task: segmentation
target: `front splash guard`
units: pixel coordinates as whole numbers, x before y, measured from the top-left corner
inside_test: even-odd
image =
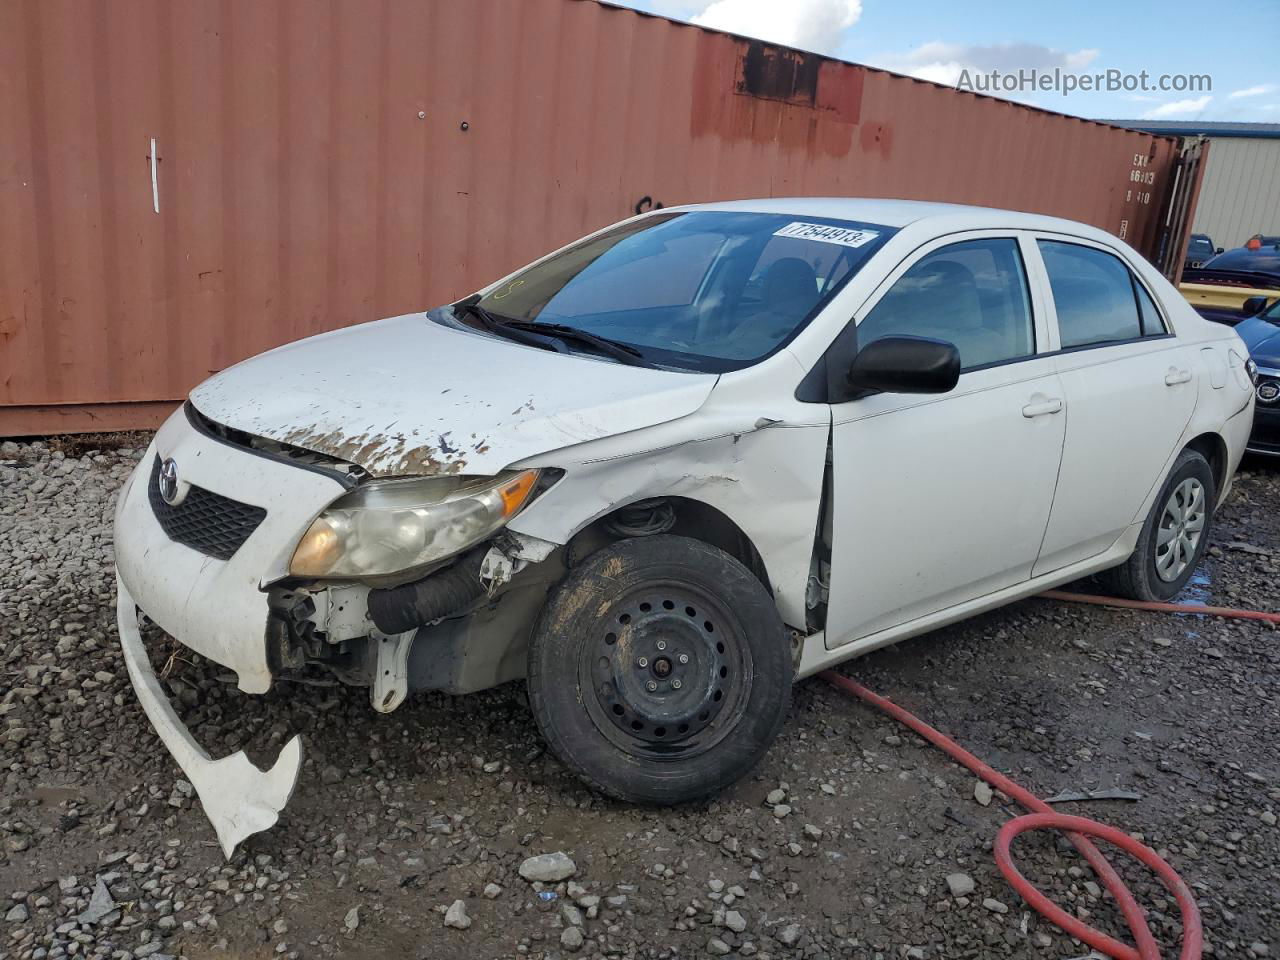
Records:
[[[177,716],[152,669],[139,631],[136,604],[117,574],[117,620],[123,654],[135,692],[157,734],[194,787],[213,826],[226,859],[230,859],[237,845],[250,835],[273,827],[295,788],[302,761],[301,737],[296,735],[285,744],[271,770],[260,771],[242,751],[214,761],[199,744]]]

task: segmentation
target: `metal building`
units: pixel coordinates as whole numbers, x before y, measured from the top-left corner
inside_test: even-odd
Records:
[[[1182,137],[1206,136],[1210,145],[1192,232],[1207,234],[1216,246],[1229,249],[1243,245],[1254,234],[1280,235],[1280,124],[1211,122],[1156,122],[1119,120],[1111,122],[1157,134]]]
[[[0,4],[0,435],[155,425],[195,384],[239,359],[308,334],[445,303],[578,236],[656,205],[771,195],[835,195],[947,200],[1066,216],[1115,232],[1153,259],[1177,241],[1178,219],[1168,216],[1182,169],[1179,141],[1030,107],[585,0],[370,0],[207,0],[201,3],[10,0]]]

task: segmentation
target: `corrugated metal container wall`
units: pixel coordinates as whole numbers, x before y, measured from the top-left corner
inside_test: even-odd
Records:
[[[1252,236],[1259,233],[1270,235],[1280,234],[1280,139],[1266,139],[1211,137],[1212,148],[1204,176],[1193,228],[1194,232],[1207,234],[1217,246],[1229,248],[1242,245]]]
[[[444,303],[564,242],[651,205],[766,195],[864,195],[953,200],[1062,215],[1102,226],[1153,255],[1177,142],[1040,111],[862,67],[776,48],[584,0],[477,0],[469,3],[213,0],[207,2],[18,0],[0,5],[0,435],[151,423],[200,380],[243,357],[313,332]]]

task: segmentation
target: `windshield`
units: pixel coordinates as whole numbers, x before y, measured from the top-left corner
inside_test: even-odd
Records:
[[[880,225],[823,218],[736,212],[699,211],[663,213],[632,222],[585,241],[521,273],[480,299],[477,304],[497,320],[573,328],[634,348],[644,359],[660,365],[716,373],[748,366],[785,345],[897,229]]]
[[[1188,248],[1188,255],[1192,255],[1204,257],[1213,255],[1213,248],[1210,240],[1206,237],[1191,236]]]

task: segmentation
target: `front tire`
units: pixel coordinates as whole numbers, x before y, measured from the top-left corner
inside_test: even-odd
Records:
[[[597,790],[628,802],[674,804],[707,796],[738,780],[756,764],[781,729],[788,708],[794,672],[786,630],[768,591],[740,562],[717,548],[685,537],[660,535],[624,540],[601,549],[572,571],[548,600],[530,643],[528,678],[529,697],[538,726],[556,756]]]
[[[1206,551],[1211,530],[1213,506],[1217,498],[1216,482],[1210,463],[1197,451],[1188,448],[1178,456],[1167,480],[1154,501],[1133,554],[1125,563],[1103,575],[1104,582],[1117,595],[1135,600],[1166,603],[1183,590]]]

